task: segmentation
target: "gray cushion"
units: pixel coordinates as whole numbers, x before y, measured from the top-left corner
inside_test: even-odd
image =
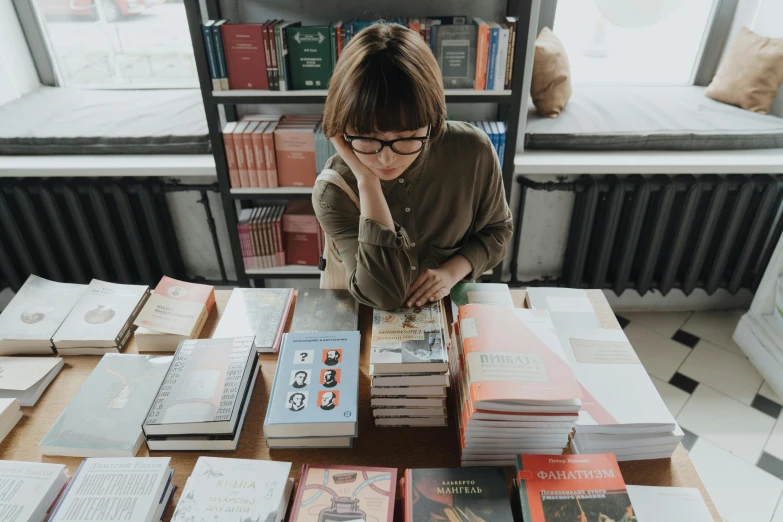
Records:
[[[531,149],[593,150],[715,150],[783,148],[783,118],[757,114],[704,97],[704,87],[688,86],[624,87],[606,86],[577,86],[567,106],[558,118],[552,119],[539,116],[531,105],[526,126],[525,147]]]
[[[211,152],[204,110],[200,90],[92,90],[40,87],[19,99],[0,106],[0,154],[10,155],[111,154],[207,154]]]

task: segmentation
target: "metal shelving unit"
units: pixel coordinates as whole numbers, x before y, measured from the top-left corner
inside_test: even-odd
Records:
[[[238,281],[241,286],[250,286],[250,281],[259,282],[273,278],[318,278],[320,273],[315,267],[291,266],[257,270],[245,270],[237,228],[237,215],[236,202],[247,203],[254,201],[266,202],[310,198],[312,190],[308,188],[248,189],[231,189],[221,131],[220,106],[224,107],[226,119],[234,122],[237,118],[236,106],[242,104],[323,104],[326,98],[326,90],[288,91],[234,90],[230,91],[213,91],[201,30],[202,18],[199,0],[185,0],[185,6],[215,163],[219,187]],[[507,0],[506,15],[518,17],[511,90],[497,91],[480,91],[464,89],[446,90],[446,102],[455,104],[494,103],[498,105],[498,120],[507,122],[506,152],[502,167],[506,196],[510,199],[514,169],[514,153],[517,143],[527,42],[532,0]],[[207,19],[222,19],[218,0],[206,0]],[[501,275],[501,263],[494,271],[490,279],[499,282]]]

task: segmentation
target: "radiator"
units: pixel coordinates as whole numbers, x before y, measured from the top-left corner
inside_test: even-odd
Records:
[[[746,176],[671,176],[665,175],[617,177],[613,176],[598,177],[585,175],[572,182],[537,183],[523,177],[517,178],[523,189],[520,195],[514,251],[519,256],[519,235],[525,200],[531,190],[569,190],[576,193],[561,276],[558,281],[517,281],[516,259],[512,260],[512,285],[546,284],[580,288],[611,288],[618,296],[630,288],[643,295],[653,289],[665,294],[676,288],[688,295],[701,288],[711,295],[721,288],[734,295],[742,289],[756,291],[783,228],[780,212],[783,195],[783,176],[762,175]]]
[[[163,274],[186,280],[185,271],[165,197],[166,182],[152,178],[143,180],[128,179],[64,178],[26,179],[2,178],[0,182],[0,288],[8,286],[17,291],[30,273],[61,282],[87,283],[93,278],[114,282],[155,285]]]

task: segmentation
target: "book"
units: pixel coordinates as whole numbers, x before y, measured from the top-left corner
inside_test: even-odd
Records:
[[[264,289],[236,288],[232,292],[223,314],[213,334],[212,338],[222,338],[242,336],[255,336],[254,343],[258,352],[278,353],[284,329],[293,299],[293,289],[288,288],[280,289]]]
[[[359,354],[360,350],[360,335],[358,331],[350,332],[319,332],[313,333],[299,332],[286,334],[279,356],[263,428],[265,438],[357,436]]]
[[[198,459],[181,495],[171,522],[182,522],[198,520],[235,520],[270,522],[283,522],[294,483],[289,478],[291,463],[260,460],[208,457],[202,456]]]
[[[53,338],[53,342],[58,350],[66,350],[70,354],[104,353],[108,348],[118,352],[132,329],[133,321],[146,301],[149,294],[149,288],[145,285],[126,285],[106,282],[93,279],[56,332]]]
[[[547,456],[547,455],[522,455],[516,457],[516,475],[523,518],[527,522],[547,522],[557,520],[601,520],[601,515],[612,520],[621,520],[631,503],[624,481],[616,460],[612,454]]]
[[[380,375],[372,375],[372,387],[390,387],[413,386],[449,386],[449,374],[431,373],[433,374],[427,374],[409,375],[405,374],[399,375],[390,374]],[[375,370],[372,367],[371,373]]]
[[[351,331],[358,330],[358,316],[359,308],[358,303],[347,290],[332,290],[300,288],[297,293],[297,298],[290,330],[292,332],[345,331]]]
[[[269,188],[275,188],[279,187],[276,157],[276,152],[274,132],[279,122],[270,122],[263,134],[264,154],[268,179],[268,184]]]
[[[698,488],[676,487],[662,487],[627,485],[626,489],[632,504],[632,509],[628,516],[634,516],[643,522],[648,520],[652,521],[681,522],[713,522],[714,520]],[[628,518],[629,522],[635,519]]]
[[[216,62],[220,84],[220,90],[229,90],[229,84],[223,43],[222,30],[222,25],[228,22],[226,20],[217,20],[211,28],[216,58]]]
[[[306,464],[302,467],[300,480],[296,491],[289,520],[293,522],[319,522],[343,520],[347,521],[370,520],[377,522],[393,522],[394,506],[396,494],[397,472],[396,468],[367,467],[334,465],[324,466]]]
[[[282,224],[285,246],[285,257],[287,265],[317,266],[323,251],[320,242],[320,226],[310,201],[292,201],[288,205],[282,219]]]
[[[508,49],[510,32],[508,26],[504,24],[499,24],[498,41],[498,47],[495,65],[495,75],[494,90],[499,91],[504,90],[507,71],[506,64],[508,57]]]
[[[315,129],[316,123],[286,124],[278,124],[274,132],[276,155],[277,174],[279,186],[284,187],[313,187],[317,173],[315,157]]]
[[[39,357],[0,357],[0,398],[7,399],[17,399],[20,405],[25,407],[34,406],[48,386],[64,366],[63,358]]]
[[[405,522],[428,522],[432,520],[505,522],[514,522],[505,475],[505,469],[496,467],[474,468],[407,469],[404,474],[402,493]]]
[[[446,397],[446,386],[399,386],[397,387],[371,387],[371,396],[374,397],[434,397]]]
[[[250,188],[248,165],[246,160],[243,134],[251,122],[245,121],[241,121],[234,127],[233,134],[234,151],[236,159],[239,182],[239,188]]]
[[[433,25],[434,53],[441,71],[444,88],[463,88],[470,89],[474,88],[476,77],[476,61],[478,28],[474,25]]]
[[[235,338],[187,340],[181,342],[170,367],[150,408],[143,425],[146,436],[212,434],[226,435],[234,433],[241,410],[241,404],[257,358],[252,336]]]
[[[264,151],[263,134],[270,122],[259,122],[258,126],[252,132],[251,137],[257,177],[257,186],[261,188],[268,188],[268,175]]]
[[[243,131],[241,137],[244,147],[244,157],[247,169],[249,187],[260,187],[258,180],[259,175],[256,164],[252,135],[258,126],[259,122],[250,121],[247,126]]]
[[[452,289],[450,293],[450,297],[452,304],[458,307],[469,304],[482,304],[502,306],[513,308],[515,307],[508,285],[501,283],[474,283],[462,281],[456,284]]]
[[[516,36],[517,17],[507,16],[505,20],[509,30],[508,49],[506,63],[506,72],[504,89],[508,90],[512,88],[512,80],[513,66],[515,54]]]
[[[473,22],[477,27],[477,45],[476,60],[474,88],[477,90],[486,90],[488,58],[489,52],[490,28],[486,22],[479,18],[474,18]]]
[[[1,443],[23,416],[20,409],[20,405],[18,400],[14,398],[5,398],[0,400],[0,441]]]
[[[383,427],[444,427],[448,425],[447,418],[440,416],[438,417],[408,417],[398,418],[394,417],[382,418],[376,418],[374,421],[376,426]]]
[[[85,382],[54,423],[52,427],[38,445],[42,454],[52,456],[95,457],[134,457],[144,439],[141,426],[172,360],[171,356],[157,356],[122,354],[105,354]]]
[[[88,286],[84,285],[54,282],[31,274],[0,315],[0,354],[8,355],[17,354],[52,354],[54,345],[51,340],[80,297]]]
[[[156,332],[172,334],[190,339],[198,336],[206,318],[215,306],[214,286],[185,282],[164,276],[160,281],[133,323],[137,326],[143,327]]]
[[[265,56],[265,50],[262,24],[227,24],[222,25],[223,43],[230,89],[252,89],[269,90],[269,83],[267,73],[267,60]]]
[[[80,522],[121,519],[141,522],[159,520],[168,497],[173,493],[172,477],[174,472],[169,466],[170,457],[149,457],[147,458],[88,458],[83,461],[51,518],[51,522]]]
[[[2,476],[2,496],[0,496],[0,515],[4,520],[13,521],[20,521],[43,522],[52,508],[59,495],[68,482],[67,470],[63,464],[8,461],[0,461],[0,476]]]
[[[216,21],[210,20],[202,24],[202,36],[204,41],[205,49],[213,90],[217,91],[221,90],[221,86],[217,64],[217,57],[214,46],[214,42],[212,34],[212,27]]]
[[[444,336],[445,315],[441,300],[418,307],[388,311],[373,309],[373,317],[371,355],[372,374],[439,373],[448,370],[448,359]]]
[[[236,156],[234,146],[234,138],[233,133],[237,125],[237,122],[229,122],[223,127],[222,134],[224,146],[224,153],[225,153],[231,188],[240,188],[241,186]]]
[[[329,27],[322,26],[304,27],[299,26],[286,28],[288,56],[291,75],[292,90],[317,89],[326,89],[332,72]]]
[[[489,43],[489,48],[487,60],[487,73],[486,90],[495,90],[496,61],[497,61],[499,38],[499,25],[494,22],[489,22],[488,24],[490,32]]]

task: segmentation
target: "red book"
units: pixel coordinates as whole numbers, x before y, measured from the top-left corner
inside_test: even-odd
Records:
[[[254,89],[269,90],[269,85],[267,75],[267,64],[265,53],[262,24],[223,24],[222,29],[224,49],[230,89]]]
[[[246,164],[244,141],[242,134],[249,124],[249,122],[239,122],[232,133],[239,181],[238,187],[245,188],[250,187],[248,173],[247,162]]]
[[[252,134],[258,125],[258,122],[249,122],[242,135],[244,146],[244,155],[247,168],[248,178],[248,183],[250,187],[260,187],[258,180],[258,173],[255,158],[252,136]]]
[[[268,124],[268,122],[261,121],[253,132],[252,135],[253,150],[255,158],[255,165],[256,167],[258,187],[264,188],[268,188],[268,177],[265,157],[264,156],[264,151],[263,134]]]
[[[485,90],[486,86],[490,33],[490,29],[486,22],[478,18],[474,18],[474,23],[478,25],[477,48],[475,77],[474,90]]]
[[[321,252],[318,251],[319,241],[318,237],[319,231],[319,224],[311,203],[307,201],[292,201],[283,216],[283,228],[285,240],[286,264],[291,265],[317,266]]]
[[[298,124],[279,124],[274,132],[277,160],[278,183],[282,187],[313,187],[317,173],[315,159],[315,124],[304,123]]]
[[[277,120],[269,123],[263,134],[264,154],[269,188],[275,188],[279,187],[277,168],[274,132],[278,124]]]
[[[616,521],[626,520],[625,515],[633,516],[633,508],[614,454],[581,455],[518,455],[517,460],[517,472],[516,477],[522,509],[523,519],[527,522],[571,521],[582,522],[604,520],[600,515]]]
[[[222,132],[224,143],[224,147],[231,188],[240,188],[241,186],[235,151],[233,132],[237,125],[237,122],[231,122],[226,124]]]

